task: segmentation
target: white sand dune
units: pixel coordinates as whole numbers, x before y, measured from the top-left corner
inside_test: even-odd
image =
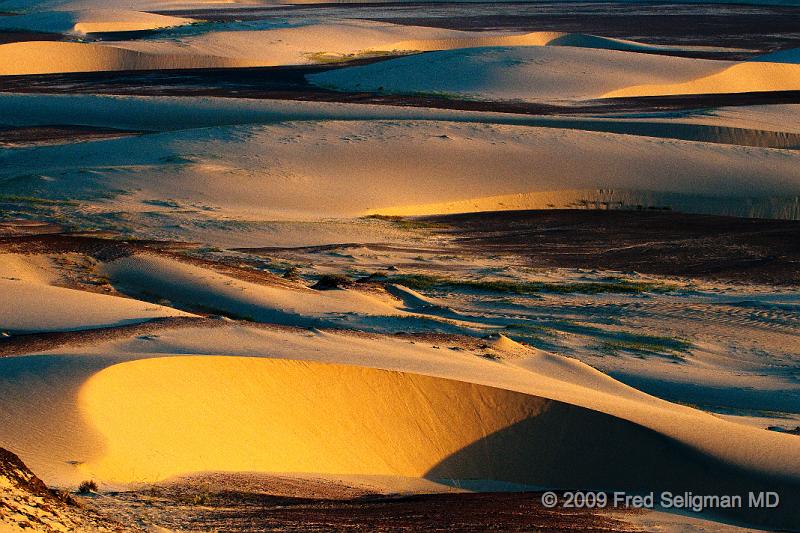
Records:
[[[390,93],[416,93],[441,94],[489,100],[553,101],[594,99],[623,88],[657,82],[668,84],[693,81],[716,73],[730,66],[731,62],[692,59],[619,51],[569,47],[525,46],[521,47],[492,47],[449,50],[393,59],[367,65],[339,69],[309,76],[309,80],[321,86],[350,91],[384,91]]]
[[[29,12],[59,10],[93,10],[109,8],[109,4],[114,9],[120,9],[142,11],[148,11],[202,9],[211,7],[215,9],[240,8],[244,6],[253,5],[253,0],[5,0],[0,3],[0,8],[13,12]]]
[[[795,220],[800,219],[800,196],[734,197],[659,192],[651,190],[618,189],[608,188],[604,189],[566,189],[515,194],[478,197],[455,201],[389,206],[370,209],[366,215],[403,216],[419,216],[476,212],[542,209],[666,209],[679,212],[721,215],[739,217],[772,218]]]
[[[634,41],[585,34],[548,31],[541,31],[521,34],[494,34],[486,32],[457,32],[461,35],[440,39],[427,39],[421,36],[415,39],[388,43],[373,47],[368,50],[381,51],[413,51],[417,52],[459,49],[464,48],[492,47],[543,46],[563,46],[583,48],[603,49],[646,52],[655,52],[720,49],[708,47],[689,47],[645,44]]]
[[[0,98],[0,123],[10,126],[32,126],[56,123],[153,131],[165,131],[237,124],[269,124],[288,121],[342,120],[390,120],[395,121],[416,120],[517,125],[605,132],[726,144],[780,148],[800,148],[800,106],[791,104],[779,105],[744,106],[686,113],[663,113],[605,118],[585,117],[533,116],[503,113],[462,111],[456,110],[315,102],[213,98],[192,99],[169,97],[120,97],[81,95],[56,95],[2,94]]]
[[[40,284],[0,279],[0,291],[4,295],[0,302],[0,330],[13,333],[22,333],[76,330],[123,325],[145,321],[160,317],[179,316],[187,316],[187,314],[170,308],[130,299],[92,293]]]
[[[127,292],[134,294],[144,292],[170,300],[174,305],[246,318],[257,321],[297,325],[324,325],[326,316],[348,313],[363,315],[399,315],[404,313],[387,300],[382,300],[375,296],[349,290],[318,291],[309,289],[278,287],[273,287],[238,280],[204,268],[156,256],[139,255],[120,259],[104,265],[104,270],[114,285]]]
[[[9,29],[42,32],[83,34],[111,32],[132,32],[159,29],[189,24],[196,21],[190,19],[122,9],[91,9],[78,11],[39,11],[18,16],[0,17],[0,29]]]
[[[658,400],[623,385],[577,361],[542,353],[527,361],[525,368],[394,339],[236,327],[164,331],[144,339],[121,340],[67,353],[1,359],[0,445],[25,451],[20,456],[48,482],[72,483],[86,475],[109,484],[156,480],[191,471],[226,470],[428,477],[435,480],[462,479],[507,481],[535,486],[732,491],[778,488],[788,505],[798,500],[800,449],[794,437],[734,424],[698,411]],[[791,505],[768,513],[748,512],[737,517],[779,526],[791,519]],[[4,418],[27,415],[28,425],[8,424]],[[173,353],[209,353],[205,356],[163,357]],[[251,352],[271,359],[232,356]]]
[[[123,70],[193,68],[251,66],[234,60],[186,54],[162,55],[150,54],[104,45],[84,43],[35,41],[0,45],[0,75],[39,74],[62,72],[85,72]]]
[[[491,202],[479,201],[479,210],[542,205],[531,193],[553,193],[552,206],[565,207],[582,202],[624,201],[627,205],[668,206],[699,212],[796,218],[800,181],[796,150],[780,150],[565,129],[455,122],[400,120],[309,120],[331,109],[333,116],[365,117],[372,110],[356,106],[298,106],[301,122],[179,131],[86,144],[37,148],[35,162],[26,150],[6,150],[0,156],[4,176],[34,175],[57,176],[47,181],[47,191],[59,197],[81,190],[129,191],[111,203],[93,203],[93,210],[141,212],[159,210],[151,200],[168,200],[189,206],[208,205],[215,209],[194,212],[197,217],[232,217],[238,220],[300,220],[379,213],[423,214],[406,207],[463,202],[464,211],[477,199],[492,198]],[[169,99],[163,108],[157,99],[86,99],[86,121],[101,123],[103,110],[118,109],[121,123],[164,123],[191,113],[192,106],[181,108],[179,99]],[[8,108],[18,115],[30,110],[30,120],[46,120],[45,111],[53,109],[53,116],[65,115],[56,109],[59,99],[37,110],[35,98]],[[290,119],[292,106],[270,102],[261,118]],[[226,121],[223,102],[215,113],[200,105],[197,120],[212,120],[216,112]],[[236,117],[250,107],[234,111]],[[269,115],[273,105],[279,113]]]
[[[45,258],[40,256],[27,256],[16,254],[0,254],[0,331],[11,333],[24,333],[77,330],[124,325],[146,321],[154,318],[191,315],[174,309],[136,300],[76,290],[50,285],[58,281],[58,276]]]

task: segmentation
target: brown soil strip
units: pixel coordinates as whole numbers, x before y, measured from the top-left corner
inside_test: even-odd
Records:
[[[421,220],[444,225],[446,229],[433,229],[437,233],[449,236],[453,244],[470,251],[487,255],[509,253],[525,257],[531,266],[605,269],[694,278],[789,286],[800,286],[800,221],[751,219],[667,212],[584,210],[544,210],[540,211],[512,211],[425,217]]]
[[[58,41],[67,40],[64,36],[58,33],[35,32],[23,31],[0,31],[0,45],[18,42],[43,41]]]
[[[277,496],[240,490],[217,490],[213,488],[187,491],[168,487],[160,487],[136,492],[117,493],[96,501],[100,509],[113,515],[138,515],[138,511],[149,509],[159,511],[146,513],[149,524],[171,529],[237,532],[254,531],[466,531],[573,531],[594,532],[643,531],[624,520],[627,514],[585,510],[549,509],[541,506],[541,493],[464,493],[426,494],[407,496],[366,495],[350,499],[320,499]]]
[[[0,357],[28,354],[42,352],[68,346],[90,345],[120,339],[149,334],[162,329],[171,329],[187,327],[215,327],[223,325],[223,321],[202,317],[169,317],[154,319],[150,321],[131,325],[75,331],[39,333],[20,335],[8,337],[0,337]]]
[[[0,128],[0,147],[7,147],[11,148],[60,144],[119,138],[143,134],[145,132],[83,126],[69,126],[54,125],[52,126],[40,126],[5,128]]]

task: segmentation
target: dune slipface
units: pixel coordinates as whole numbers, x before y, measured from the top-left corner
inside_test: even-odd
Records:
[[[738,490],[782,486],[780,478],[742,471],[634,423],[574,405],[492,387],[401,372],[301,361],[230,357],[173,357],[124,362],[99,371],[81,387],[79,399],[88,422],[106,440],[101,454],[82,467],[102,479],[119,482],[153,481],[184,472],[225,470],[428,477],[435,480],[499,480],[538,486],[689,490]],[[798,490],[793,482],[782,487],[788,498]]]

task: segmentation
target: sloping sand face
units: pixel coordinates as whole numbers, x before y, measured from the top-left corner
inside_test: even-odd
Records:
[[[740,470],[630,422],[584,408],[498,388],[414,374],[316,362],[235,357],[191,356],[137,360],[111,366],[92,376],[79,391],[79,402],[88,424],[106,439],[102,453],[81,467],[101,479],[119,482],[154,481],[185,472],[222,470],[428,477],[437,480],[500,480],[539,486],[711,491],[782,490],[789,502],[798,488],[787,481]]]
[[[86,381],[79,398],[89,421],[107,438],[103,456],[85,466],[102,478],[121,482],[158,480],[183,472],[221,470],[423,476],[440,461],[488,435],[548,410],[547,400],[483,386],[411,374],[349,366],[282,360],[214,356],[210,357],[178,357],[133,361],[109,367]],[[475,474],[469,477],[492,477],[479,460],[460,470]]]
[[[663,84],[648,84],[634,86],[609,92],[603,95],[604,98],[701,94],[785,91],[800,90],[800,65],[788,63],[756,62],[743,62],[731,66],[720,72],[683,83]]]
[[[172,308],[117,296],[91,293],[52,285],[58,277],[43,258],[28,257],[17,254],[0,254],[0,314],[0,332],[23,333],[78,330],[138,323],[158,318],[190,315]]]
[[[40,74],[60,72],[84,72],[153,69],[199,68],[253,66],[251,63],[223,58],[186,54],[151,54],[103,45],[82,43],[37,41],[33,42],[12,43],[0,46],[0,75],[29,74]]]
[[[89,9],[73,11],[45,11],[16,16],[0,18],[0,29],[27,30],[41,32],[72,33],[81,34],[115,32],[131,32],[152,30],[171,27],[193,23],[191,19],[154,14],[123,9]]]
[[[356,20],[263,30],[233,31],[216,31],[175,39],[118,41],[102,43],[45,42],[37,41],[0,46],[0,74],[9,75],[128,70],[274,66],[336,61],[379,55],[442,50],[465,54],[466,49],[500,47],[534,49],[556,47],[587,51],[590,62],[596,55],[590,53],[617,51],[640,52],[666,52],[685,49],[681,47],[658,46],[597,36],[556,32],[537,32],[522,34],[501,34],[485,32],[470,32]],[[76,33],[139,31],[188,24],[190,20],[123,10],[91,10],[85,11],[38,13],[11,18],[0,23],[55,32]],[[634,53],[628,59],[612,55],[607,57],[600,54],[601,60],[625,63],[620,70],[644,69],[640,83],[652,80],[674,82],[697,78],[693,74],[699,64],[685,59]],[[663,70],[673,63],[688,71],[683,77],[660,77],[647,70],[647,63],[660,62]],[[504,65],[503,73],[512,80],[530,74],[528,70],[517,68],[518,60],[511,56]],[[474,75],[489,80],[496,74],[497,65],[480,65]],[[573,64],[560,65],[562,78],[581,77]],[[459,73],[456,65],[447,65],[453,72],[451,80],[439,85],[457,84]],[[435,58],[426,57],[418,61],[417,69]],[[389,77],[387,90],[398,83]],[[437,63],[435,73],[442,74]],[[622,79],[619,86],[629,86]],[[437,89],[447,91],[447,86]]]
[[[376,297],[353,291],[317,291],[299,288],[272,287],[243,281],[219,274],[207,269],[154,256],[140,255],[120,259],[106,265],[104,269],[114,284],[133,294],[156,294],[182,307],[218,312],[263,322],[305,326],[324,326],[326,317],[344,313],[366,315],[403,315],[403,311]]]

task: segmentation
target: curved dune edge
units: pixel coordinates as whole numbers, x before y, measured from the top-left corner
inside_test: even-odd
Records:
[[[573,189],[568,190],[532,192],[484,197],[438,203],[382,207],[368,210],[362,215],[411,216],[423,216],[478,212],[538,209],[610,209],[667,210],[690,213],[744,217],[800,220],[800,197],[715,197],[700,195],[618,189]]]
[[[143,291],[159,296],[179,305],[237,316],[256,321],[303,326],[315,326],[326,325],[325,316],[345,313],[378,316],[408,315],[385,299],[355,291],[317,291],[298,287],[290,288],[247,282],[217,273],[208,269],[153,255],[140,254],[118,259],[104,265],[103,270],[114,285],[135,295]]]
[[[689,82],[672,84],[656,84],[640,85],[612,91],[602,95],[601,98],[638,97],[649,96],[730,93],[760,92],[800,90],[800,65],[787,63],[753,62],[741,62],[730,67],[721,72]]]
[[[154,54],[95,44],[84,43],[35,41],[0,45],[0,75],[46,74],[50,73],[161,69],[231,67],[257,66],[246,61],[218,57],[187,54]]]
[[[644,51],[651,52],[683,50],[687,48],[653,45],[591,35],[556,32],[538,32],[508,35],[484,35],[480,33],[356,21],[347,22],[265,30],[212,32],[179,40],[119,41],[104,43],[87,43],[36,41],[0,45],[0,75],[23,75],[55,73],[130,70],[253,67],[305,64],[321,61],[338,60],[389,52],[398,53],[453,50],[480,47],[537,47],[552,46],[630,52]],[[124,11],[96,10],[27,15],[18,24],[78,33],[137,31],[184,25],[193,21],[184,19]]]
[[[498,35],[437,39],[414,39],[395,42],[370,48],[369,51],[425,51],[448,50],[462,48],[516,46],[569,46],[573,47],[635,51],[662,51],[681,50],[685,48],[644,44],[633,41],[578,33],[540,31],[530,33],[510,35]]]
[[[44,11],[4,18],[0,18],[0,28],[48,32],[86,34],[93,33],[126,32],[133,32],[155,30],[191,24],[197,20],[124,9],[100,8],[98,9]]]
[[[424,477],[436,480],[499,480],[535,486],[715,491],[725,492],[781,488],[789,504],[798,496],[797,484],[728,464],[633,423],[589,409],[503,389],[409,373],[316,362],[239,357],[181,356],[122,362],[94,374],[79,390],[79,404],[88,422],[106,440],[102,454],[80,467],[101,479],[122,482],[155,481],[186,472],[221,470]],[[788,511],[764,515],[734,512],[774,524],[786,523]]]

